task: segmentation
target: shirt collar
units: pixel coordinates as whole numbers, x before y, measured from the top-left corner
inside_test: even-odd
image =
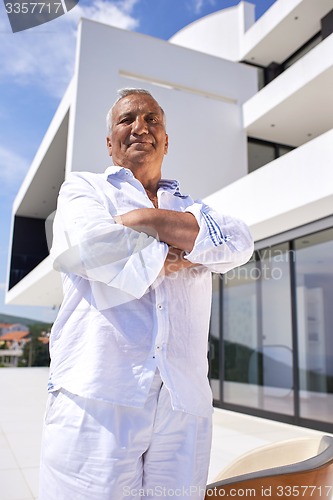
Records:
[[[134,178],[133,173],[129,169],[119,166],[109,166],[105,171],[105,175],[107,180],[110,176],[114,176],[119,178],[123,178],[127,177]],[[158,187],[164,190],[176,195],[181,196],[179,184],[178,180],[172,179],[166,179],[162,178],[159,182]]]
[[[120,178],[124,178],[129,176],[133,178],[134,178],[133,173],[128,169],[123,167],[117,166],[111,166],[107,168],[104,173],[107,179],[111,176],[119,177]]]

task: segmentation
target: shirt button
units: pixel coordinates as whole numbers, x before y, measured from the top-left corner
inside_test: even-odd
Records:
[[[161,349],[161,346],[160,345],[156,345],[156,349],[157,351]]]
[[[162,310],[163,308],[162,304],[158,304],[157,307],[158,310]]]

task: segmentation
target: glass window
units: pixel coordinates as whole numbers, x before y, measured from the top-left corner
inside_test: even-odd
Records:
[[[213,306],[210,333],[210,370],[214,399],[219,404],[234,405],[254,410],[259,413],[269,412],[279,418],[296,423],[303,420],[325,423],[325,429],[332,427],[333,402],[333,227],[307,235],[288,242],[257,250],[247,264],[232,270],[221,277],[216,276],[213,285]],[[293,379],[297,369],[297,380]],[[295,344],[298,350],[294,354]],[[297,367],[293,364],[297,358]]]
[[[257,67],[258,81],[258,90],[261,90],[266,85],[265,78],[265,69],[262,67]]]
[[[296,260],[296,286],[297,308],[298,344],[300,391],[300,416],[304,418],[332,422],[333,408],[333,308],[333,229],[329,229],[295,240]]]
[[[223,325],[223,348],[224,370],[223,398],[224,402],[247,406],[256,406],[253,395],[249,390],[250,378],[250,359],[257,351],[257,321],[256,266],[256,262],[252,260],[245,265],[230,271],[223,276],[223,311],[222,315]]]
[[[275,151],[275,145],[268,143],[262,143],[255,141],[248,140],[248,171],[249,173],[253,171],[274,160],[276,156]]]
[[[221,315],[220,310],[220,288],[221,276],[217,274],[213,274],[212,312],[211,316],[209,336],[209,377],[214,400],[219,401],[221,400],[220,385],[221,374],[220,367],[220,319]]]
[[[295,149],[293,146],[285,145],[264,141],[248,137],[248,171],[249,173],[263,166],[281,156]]]
[[[286,61],[283,64],[283,69],[285,70],[294,64],[305,55],[309,52],[322,41],[322,38],[320,33],[319,33],[292,56]]]
[[[294,149],[294,148],[290,146],[281,145],[279,146],[278,147],[278,157],[282,156],[287,153],[288,153]]]
[[[289,261],[290,255],[287,244],[261,250],[256,255],[256,259],[226,274],[224,279],[223,302],[224,369],[225,376],[224,389],[224,402],[292,415],[294,407],[293,391],[292,333]]]
[[[261,371],[262,395],[260,406],[264,409],[275,412],[292,415],[294,411],[294,400],[292,328],[290,276],[290,266],[289,259],[293,256],[289,251],[288,243],[264,249],[259,252],[260,266],[260,300],[258,310],[259,339],[258,350]]]

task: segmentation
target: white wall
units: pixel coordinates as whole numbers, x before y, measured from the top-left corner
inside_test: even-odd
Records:
[[[241,59],[240,52],[240,46],[243,34],[255,21],[255,5],[247,2],[240,2],[237,6],[228,8],[209,15],[187,26],[170,38],[170,42],[182,46],[234,61],[238,61]]]
[[[77,66],[77,94],[71,107],[69,130],[68,170],[79,170],[102,171],[110,164],[105,145],[105,115],[116,97],[116,90],[124,86],[144,87],[150,90],[166,111],[170,148],[164,164],[164,176],[179,178],[183,192],[189,192],[195,197],[203,197],[246,174],[246,139],[242,123],[241,104],[256,92],[258,78],[254,69],[173,45],[169,43],[139,34],[118,29],[91,21],[83,20],[81,25]]]

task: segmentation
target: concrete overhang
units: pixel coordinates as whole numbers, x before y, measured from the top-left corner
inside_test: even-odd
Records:
[[[13,208],[13,214],[19,216],[45,219],[49,214],[55,210],[57,198],[60,186],[65,178],[65,174],[69,118],[71,97],[73,92],[73,80],[67,90],[51,122],[27,174],[14,201]]]
[[[6,303],[12,305],[23,305],[49,307],[58,307],[61,303],[63,299],[61,276],[59,272],[53,270],[50,257],[47,257],[34,269],[17,284],[6,293]]]
[[[51,122],[27,174],[13,203],[12,222],[12,231],[10,243],[7,276],[7,291],[5,297],[5,303],[16,305],[47,306],[58,306],[62,299],[62,287],[59,273],[52,270],[52,266],[48,258],[45,259],[10,289],[13,254],[17,236],[16,231],[18,218],[21,222],[20,227],[29,225],[34,218],[42,222],[40,227],[46,242],[47,238],[45,227],[43,222],[55,211],[60,187],[65,178],[65,171],[66,167],[70,106],[73,89],[73,80],[67,90]],[[27,229],[28,234],[31,229]]]
[[[289,56],[295,52],[308,40],[321,30],[321,19],[329,12],[333,9],[333,4],[332,0],[277,0],[265,13],[244,35],[241,44],[241,60],[264,66],[268,65],[272,62],[281,63],[285,61]]]
[[[331,35],[245,103],[243,107],[244,126],[248,136],[254,137],[269,141],[295,146],[299,146],[320,135],[333,127],[333,100],[332,96],[333,82],[333,35]]]

